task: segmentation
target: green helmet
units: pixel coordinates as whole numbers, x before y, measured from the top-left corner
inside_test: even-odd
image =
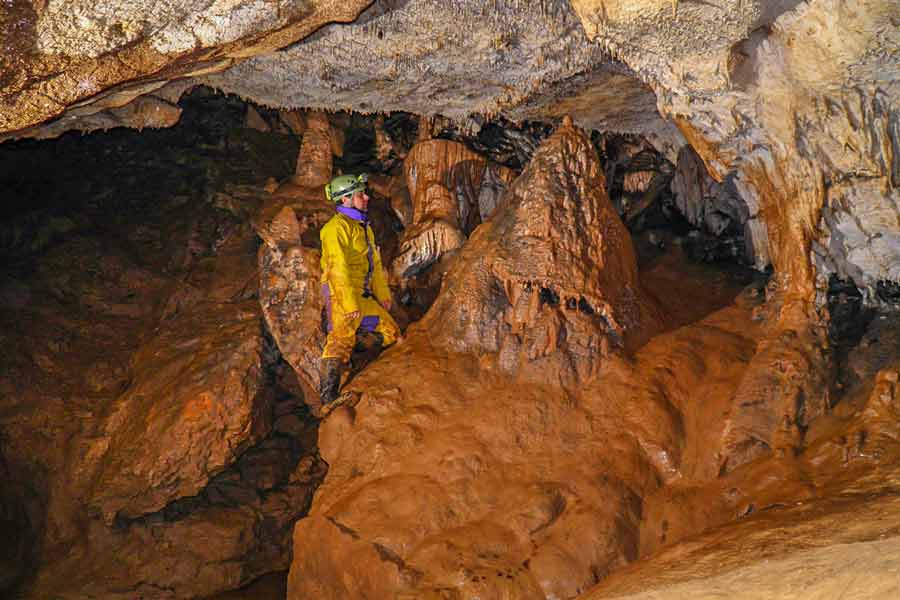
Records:
[[[365,190],[368,175],[364,173],[357,176],[349,174],[336,177],[331,180],[325,187],[326,197],[331,201],[337,203],[343,198],[356,192]]]

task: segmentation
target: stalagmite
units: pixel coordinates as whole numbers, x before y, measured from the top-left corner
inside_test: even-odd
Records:
[[[334,412],[320,429],[320,449],[331,468],[310,515],[295,530],[295,558],[289,578],[288,598],[437,598],[448,592],[462,597],[519,598],[574,597],[601,573],[635,557],[640,492],[656,488],[667,456],[677,454],[677,418],[663,405],[629,393],[606,401],[602,390],[629,389],[626,363],[616,356],[661,327],[653,301],[645,296],[638,279],[630,237],[603,193],[603,176],[588,139],[569,122],[547,141],[501,202],[497,213],[467,242],[442,294],[424,320],[411,328],[405,341],[363,372],[349,388],[359,403]],[[601,383],[595,376],[605,364],[610,371]],[[571,439],[564,448],[549,440]],[[447,373],[467,373],[464,378],[447,377]]]
[[[900,587],[898,388],[900,274],[900,5],[894,0],[788,0],[352,1],[4,0],[0,15],[0,343],[0,592],[27,599],[176,600],[211,596],[290,565],[288,594],[291,599],[456,600],[695,597],[710,593],[776,600],[807,596],[894,600]],[[340,404],[325,420],[313,419],[323,332],[317,232],[334,211],[321,189],[334,174],[372,171],[370,212],[395,288],[392,309],[406,328],[403,343],[353,362]]]
[[[609,348],[639,345],[660,323],[656,305],[644,295],[637,278],[637,269],[630,237],[606,197],[602,171],[589,142],[569,124],[564,124],[508,190],[497,215],[476,232],[459,258],[464,266],[448,274],[447,293],[439,299],[423,323],[445,323],[431,342],[453,349],[478,348],[484,352],[498,352],[501,365],[511,373],[547,354],[549,361],[545,372],[557,374],[561,380],[584,377]],[[545,187],[544,178],[555,178],[559,186],[535,189],[537,180]],[[561,345],[541,352],[540,345],[555,338]],[[494,287],[507,290],[505,299],[495,296]],[[599,331],[585,325],[596,321]]]

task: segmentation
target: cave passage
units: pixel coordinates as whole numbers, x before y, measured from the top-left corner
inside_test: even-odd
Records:
[[[319,535],[331,552],[352,555],[370,532],[348,494],[346,519],[311,520],[305,537],[294,530],[308,515],[327,476],[326,493],[339,498],[358,477],[367,502],[403,522],[423,503],[446,497],[422,471],[383,472],[386,489],[361,471],[366,461],[343,446],[353,435],[415,463],[408,453],[430,430],[444,450],[424,449],[447,477],[489,472],[490,487],[521,487],[522,513],[502,526],[555,540],[602,526],[616,530],[603,556],[578,573],[547,550],[511,567],[509,557],[468,549],[491,569],[469,573],[471,590],[515,590],[530,598],[538,572],[571,598],[604,579],[611,570],[692,533],[811,494],[773,492],[751,464],[744,492],[724,492],[733,463],[703,451],[729,432],[728,409],[771,316],[766,301],[773,289],[769,271],[756,263],[745,206],[728,185],[714,188],[689,146],[672,161],[641,136],[594,131],[587,136],[560,122],[490,120],[475,131],[405,113],[378,115],[272,110],[200,86],[181,97],[179,124],[167,129],[119,130],[0,144],[2,205],[0,291],[2,415],[0,507],[15,547],[2,560],[0,589],[16,589],[25,599],[66,589],[113,597],[284,598],[292,584],[287,572],[323,549],[303,542]],[[340,412],[323,432],[310,410],[322,332],[318,278],[318,230],[332,214],[322,195],[322,182],[339,173],[370,173],[371,216],[397,302],[393,313],[411,339],[380,358],[361,336],[344,386],[357,396],[355,422]],[[865,404],[873,367],[889,363],[851,352],[872,337],[899,338],[892,321],[880,320],[852,284],[833,278],[827,294],[838,377],[830,401],[835,417],[803,429],[822,438]],[[466,424],[464,402],[484,405],[482,394],[508,411],[475,408],[473,440],[489,434],[539,464],[548,438],[570,449],[607,437],[622,463],[591,449],[594,473],[564,485],[506,480],[440,420]],[[618,242],[591,207],[553,198],[555,217],[542,220],[542,200],[517,179],[568,168],[545,148],[582,139],[598,174],[564,193],[592,190],[613,211],[626,239]],[[545,265],[521,226],[554,228],[567,218],[604,244],[613,258],[632,254],[637,276],[619,299],[596,292],[597,273],[582,264],[612,265],[587,244],[569,267],[559,253]],[[406,560],[444,564],[446,548],[473,543],[474,533],[456,539],[439,528],[462,516],[422,509],[430,534],[450,536],[423,557],[396,554],[404,535],[385,526],[385,545],[374,544],[383,577],[440,589]],[[412,421],[388,427],[379,421],[418,387],[433,406],[408,404]],[[497,330],[476,330],[478,361],[465,356],[468,314],[495,318]],[[613,508],[596,522],[581,520],[593,494],[608,494]],[[421,486],[422,499],[397,500],[392,484]],[[645,320],[648,333],[630,343],[629,319]],[[511,516],[516,510],[499,496],[484,503]],[[691,386],[706,393],[709,406],[689,404]],[[508,420],[486,434],[478,429],[493,418]],[[706,501],[713,507],[706,522],[694,512]],[[823,441],[816,451],[824,464],[832,450]],[[458,493],[488,494],[477,486]],[[579,427],[595,430],[590,442]]]

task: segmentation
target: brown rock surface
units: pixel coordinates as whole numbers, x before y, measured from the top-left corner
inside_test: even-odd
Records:
[[[657,498],[649,498],[642,533],[642,547],[647,558],[626,568],[583,596],[585,600],[608,598],[709,598],[718,597],[787,599],[805,597],[893,599],[900,587],[897,571],[900,510],[894,491],[900,473],[897,460],[900,443],[896,428],[898,405],[898,375],[896,363],[851,390],[842,414],[818,420],[810,431],[811,441],[803,451],[753,462],[723,478],[692,486],[685,482],[659,491]],[[692,535],[704,526],[710,529],[701,535]],[[861,351],[871,360],[872,351]]]
[[[86,469],[92,464],[101,465],[93,488],[91,504],[99,508],[109,523],[117,516],[132,519],[160,509],[177,498],[196,495],[216,473],[222,470],[246,449],[267,435],[271,426],[271,400],[263,390],[264,349],[260,331],[260,313],[256,301],[242,304],[199,307],[170,321],[132,357],[131,382],[127,392],[111,404],[96,437],[89,445]]]
[[[4,520],[4,550],[0,555],[3,595],[11,578],[25,576],[16,598],[72,598],[170,599],[196,597],[239,586],[271,570],[287,568],[291,527],[306,511],[324,466],[315,456],[315,424],[307,421],[297,385],[276,374],[286,369],[265,330],[259,304],[258,239],[249,219],[272,197],[258,186],[232,185],[254,169],[267,147],[246,137],[243,145],[223,143],[242,119],[232,100],[220,99],[205,106],[217,111],[204,120],[186,107],[187,132],[155,132],[132,145],[124,132],[68,141],[89,158],[114,152],[108,171],[76,170],[73,191],[60,186],[61,206],[45,209],[73,214],[38,241],[26,227],[23,240],[2,247],[15,266],[0,277],[0,416],[2,469],[9,469],[0,488],[0,519]],[[69,163],[47,145],[29,148],[43,169],[53,165],[56,178],[71,178]],[[36,232],[46,229],[48,216],[36,211]],[[289,176],[291,158],[271,174]],[[184,176],[177,165],[190,163],[193,175]],[[271,432],[275,415],[283,421],[277,432]],[[24,181],[32,175],[27,165],[19,170]],[[6,570],[7,549],[16,568]]]
[[[394,278],[399,281],[410,278],[437,262],[446,254],[461,248],[470,232],[483,219],[478,206],[484,180],[493,177],[507,184],[514,178],[514,172],[499,165],[490,164],[486,159],[459,142],[435,139],[420,142],[411,149],[404,162],[404,174],[413,209],[412,217],[401,239],[398,254],[391,266]]]
[[[634,343],[659,326],[648,298],[645,313],[616,313],[621,297],[642,298],[629,236],[603,194],[602,173],[585,136],[567,124],[548,141],[504,199],[496,215],[473,236],[447,280],[445,291],[423,321],[412,328],[405,342],[363,371],[349,388],[360,397],[357,406],[336,411],[321,427],[320,451],[331,467],[310,514],[295,529],[295,556],[289,580],[289,598],[405,597],[438,598],[443,590],[463,597],[517,598],[572,597],[603,573],[636,556],[640,497],[670,474],[678,453],[680,421],[672,406],[646,395],[655,384],[636,389],[639,368],[611,352],[619,339]],[[524,330],[515,328],[517,314],[537,321],[530,329],[546,337],[513,342]],[[559,295],[554,304],[519,304],[516,299],[539,296],[539,285]],[[565,306],[572,295],[598,308],[594,313]],[[696,387],[698,371],[684,368],[684,390]],[[559,384],[579,381],[587,388],[566,390]],[[601,358],[600,343],[606,339],[610,353]],[[545,230],[550,221],[558,225],[553,236]],[[587,372],[604,374],[588,384]],[[605,307],[610,320],[604,323],[598,315]],[[517,352],[503,354],[515,342]]]
[[[259,249],[260,302],[267,326],[284,358],[292,367],[304,386],[304,396],[307,402],[317,400],[319,383],[318,365],[325,339],[322,323],[323,304],[320,280],[321,275],[318,230],[333,214],[333,210],[322,197],[310,197],[302,192],[299,199],[288,190],[276,193],[272,201],[275,206],[281,206],[275,217],[260,229],[265,244]]]
[[[324,186],[332,179],[332,155],[334,151],[334,145],[332,129],[326,113],[318,111],[308,113],[306,120],[306,126],[300,151],[297,158],[297,166],[293,180],[297,185],[314,188]]]
[[[639,282],[632,240],[606,197],[604,177],[594,151],[585,135],[568,124],[563,126],[545,143],[519,178],[512,184],[493,218],[475,232],[459,257],[460,266],[447,275],[444,292],[421,325],[432,330],[432,344],[454,351],[498,354],[503,369],[515,374],[520,365],[529,364],[528,374],[552,373],[563,382],[572,377],[583,380],[613,348],[637,347],[662,326],[654,301],[645,295]]]

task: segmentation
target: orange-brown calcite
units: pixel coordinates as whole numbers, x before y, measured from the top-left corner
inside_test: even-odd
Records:
[[[401,240],[398,255],[392,266],[393,275],[399,282],[420,272],[441,259],[444,254],[457,250],[464,244],[469,233],[481,220],[479,202],[483,180],[492,177],[508,184],[515,175],[510,169],[490,163],[485,158],[458,142],[440,139],[429,139],[418,143],[410,151],[404,162],[404,173],[413,211],[412,217]]]
[[[675,599],[732,597],[740,599],[849,598],[893,600],[900,589],[900,503],[895,492],[900,478],[900,437],[896,425],[900,409],[900,367],[895,358],[887,368],[868,374],[843,400],[833,415],[818,419],[809,432],[810,443],[801,451],[756,460],[723,477],[705,482],[690,479],[662,489],[648,499],[641,543],[646,559],[625,568],[582,597],[586,600],[611,598],[648,599],[662,597]],[[868,364],[875,364],[878,351],[862,351]]]
[[[698,444],[715,438],[716,422],[703,422],[691,401],[713,393],[729,397],[756,342],[744,332],[749,309],[730,309],[746,317],[710,321],[654,338],[631,359],[614,350],[643,342],[662,326],[655,303],[642,292],[630,239],[605,197],[601,171],[586,136],[567,124],[545,144],[502,201],[497,214],[472,236],[431,313],[408,333],[407,339],[367,368],[348,386],[358,403],[337,410],[320,426],[320,453],[331,466],[308,518],[297,523],[288,589],[289,599],[402,598],[519,599],[572,598],[620,565],[637,558],[643,497],[680,474],[683,462],[715,463],[685,441],[685,431],[697,432]],[[503,348],[516,343],[517,353],[504,356]],[[526,336],[544,332],[542,340]]]
[[[632,239],[607,197],[605,177],[589,139],[568,121],[546,141],[500,201],[496,214],[474,233],[459,256],[459,265],[447,274],[442,293],[420,325],[434,345],[453,351],[490,356],[507,372],[535,382],[568,382],[588,379],[603,357],[617,349],[637,347],[663,326],[655,301],[645,293],[639,280]]]

